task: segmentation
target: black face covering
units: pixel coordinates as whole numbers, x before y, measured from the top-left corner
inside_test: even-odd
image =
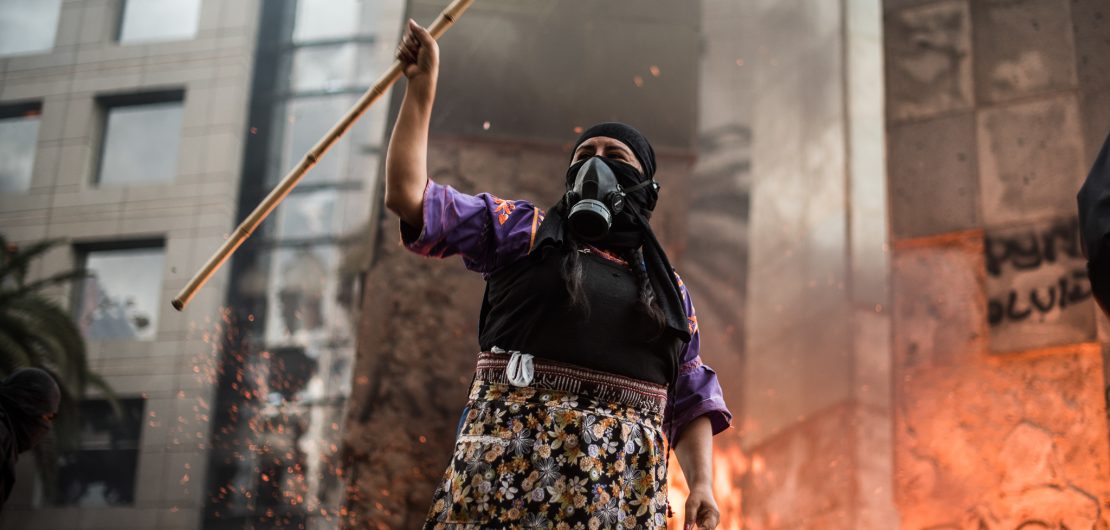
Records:
[[[609,249],[634,249],[643,246],[644,265],[666,320],[666,327],[684,342],[688,342],[691,337],[676,277],[663,249],[655,237],[648,221],[658,198],[658,187],[648,185],[639,187],[627,194],[625,207],[615,216],[608,234],[595,244]],[[557,204],[548,209],[547,214],[538,231],[535,248],[540,249],[551,246],[561,246],[570,231],[566,226],[567,205],[565,195]],[[650,180],[633,166],[616,161],[602,158],[606,165],[612,169],[622,186],[631,188]],[[573,180],[584,161],[572,164],[567,173],[568,187],[573,185]]]

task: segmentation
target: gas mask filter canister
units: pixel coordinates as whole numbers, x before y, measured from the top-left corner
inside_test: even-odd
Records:
[[[628,188],[622,188],[613,170],[602,157],[593,156],[580,164],[572,182],[569,173],[567,181],[570,186],[565,196],[565,202],[569,209],[567,217],[571,229],[578,235],[588,241],[597,241],[605,237],[612,226],[614,217],[625,208],[627,194],[649,185],[658,186],[653,180],[648,180]],[[569,172],[575,171],[573,165]]]

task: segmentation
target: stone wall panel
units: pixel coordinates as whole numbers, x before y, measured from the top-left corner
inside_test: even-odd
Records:
[[[1079,347],[1066,353],[1001,363],[981,359],[965,365],[901,370],[896,398],[904,412],[896,418],[895,486],[904,530],[944,529],[985,530],[1024,528],[1109,528],[1110,515],[1099,509],[1109,498],[1105,478],[1108,471],[1100,353],[1096,347]]]
[[[980,111],[978,119],[978,155],[983,218],[986,226],[998,226],[1074,214],[1076,207],[1075,196],[1087,169],[1082,161],[1084,151],[1076,98],[1068,94],[1051,98]]]
[[[892,262],[892,293],[894,337],[894,366],[905,369],[958,364],[985,351],[987,346],[986,311],[983,271],[982,242],[979,237],[971,236],[945,245],[896,249]]]
[[[1010,352],[1092,341],[1096,338],[1095,314],[1089,281],[1086,272],[1086,261],[1080,248],[1078,220],[1075,216],[986,231],[984,246],[987,275],[988,311],[992,352]]]
[[[909,7],[887,12],[885,26],[887,106],[887,120],[896,121],[934,116],[942,113],[972,108],[973,100],[971,55],[970,16],[967,1],[954,0]]]
[[[892,126],[888,131],[889,189],[891,227],[894,239],[911,238],[976,228],[980,225],[978,180],[976,164],[974,115],[968,113],[953,116]]]
[[[1074,87],[1076,78],[1071,19],[1067,0],[977,0],[970,3],[974,22],[974,54],[975,84],[979,101],[983,103],[999,102],[1043,92]]]
[[[1082,91],[1103,90],[1110,90],[1110,32],[1106,29],[1110,21],[1110,5],[1104,0],[1071,0],[1071,13],[1074,24],[1074,36],[1079,85]]]

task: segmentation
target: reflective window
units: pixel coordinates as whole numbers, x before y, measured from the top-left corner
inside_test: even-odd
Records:
[[[125,0],[119,36],[119,42],[191,39],[197,34],[200,5],[200,0]]]
[[[294,51],[291,83],[293,91],[334,91],[355,86],[369,86],[379,72],[375,71],[375,56],[371,47],[351,43],[339,45],[301,47]]]
[[[248,307],[265,306],[246,329],[261,354],[244,356],[241,364],[229,357],[227,374],[242,374],[242,379],[221,378],[221,386],[238,385],[217,405],[220,410],[236,409],[249,423],[232,416],[216,417],[215,437],[243,458],[212,457],[211,478],[226,486],[215,501],[222,519],[242,518],[247,526],[272,525],[275,511],[299,519],[304,527],[334,527],[332,516],[345,500],[345,480],[338,474],[347,396],[351,393],[358,282],[355,278],[371,252],[369,234],[376,230],[370,211],[371,197],[381,160],[389,106],[388,95],[368,110],[279,206],[276,217],[261,236],[268,244],[234,280],[236,297],[246,298]],[[358,96],[391,64],[408,2],[401,0],[266,0],[261,8],[279,22],[261,29],[263,37],[277,54],[275,82],[259,87],[259,96],[272,98],[275,109],[264,114],[271,120],[247,146],[267,153],[265,181],[244,181],[244,191],[268,191],[353,106]],[[250,395],[243,398],[243,385],[249,385]]]
[[[280,239],[296,239],[328,236],[334,234],[338,217],[337,202],[340,191],[334,188],[305,192],[296,191],[286,197],[278,207],[279,215],[277,230]]]
[[[105,129],[98,182],[102,184],[127,184],[151,182],[165,182],[173,180],[176,174],[182,122],[182,101],[149,104],[106,107]]]
[[[21,192],[27,191],[30,186],[40,121],[37,108],[15,109],[19,115],[9,116],[0,108],[0,193]]]
[[[329,337],[349,336],[341,307],[336,302],[337,276],[335,271],[339,258],[339,249],[333,245],[320,245],[307,248],[282,248],[272,251],[267,291],[268,295],[266,331],[267,344],[275,345],[299,343]]]
[[[336,95],[323,97],[301,97],[286,101],[284,114],[280,117],[284,133],[281,138],[280,166],[272,168],[271,178],[275,182],[283,176],[288,169],[294,167],[301,159],[338,121],[355,104],[356,98],[350,95]],[[388,107],[379,104],[369,109],[354,125],[318,162],[303,178],[302,183],[333,183],[343,180],[357,180],[370,178],[366,173],[376,171],[376,166],[368,166],[374,161],[369,159],[380,142]]]
[[[85,267],[91,274],[85,281],[78,298],[77,315],[79,324],[86,338],[92,340],[150,340],[155,337],[161,303],[164,250],[161,246],[118,250],[104,250],[86,251],[84,258]]]
[[[355,99],[350,96],[333,96],[321,98],[308,98],[291,100],[286,107],[286,132],[283,145],[282,168],[291,168],[304,156],[343,115],[354,103]],[[345,134],[306,175],[302,182],[332,182],[339,179],[349,151],[350,139]]]
[[[373,3],[362,0],[297,0],[297,8],[296,21],[294,26],[293,41],[298,42],[344,38],[370,32],[362,15],[364,4]]]
[[[61,0],[0,0],[0,55],[12,55],[47,51],[53,48],[56,35],[61,4]]]
[[[143,419],[144,399],[119,399],[122,414],[118,416],[106,400],[88,400],[81,403],[79,413],[81,426],[78,449],[59,455],[55,504],[95,507],[129,505],[134,502],[135,482]]]

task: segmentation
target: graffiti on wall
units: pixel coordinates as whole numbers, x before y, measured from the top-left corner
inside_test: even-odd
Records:
[[[1092,296],[1079,239],[1078,220],[1073,217],[1046,221],[1033,224],[986,231],[984,242],[985,262],[987,273],[988,315],[991,332],[992,351],[1009,352],[1093,340],[1095,330],[1090,300]]]

